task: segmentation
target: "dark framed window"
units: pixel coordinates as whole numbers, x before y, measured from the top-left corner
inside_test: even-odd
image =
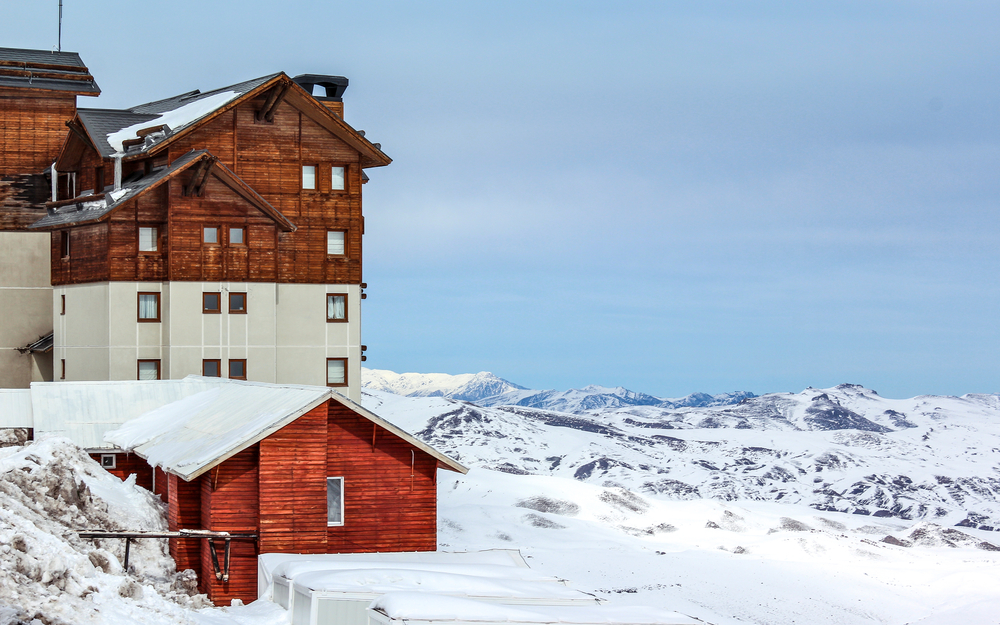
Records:
[[[328,513],[327,526],[340,526],[344,525],[344,477],[327,477],[327,511]]]
[[[160,359],[142,359],[137,361],[137,380],[160,380]]]
[[[202,375],[206,377],[221,377],[221,359],[205,359],[203,362],[203,366]]]
[[[327,386],[340,387],[348,386],[347,363],[348,358],[327,358]]]
[[[313,190],[317,189],[316,178],[317,169],[315,165],[302,165],[302,190]]]
[[[107,469],[116,469],[116,454],[101,454],[101,464],[102,468]]]
[[[65,379],[66,377],[66,361],[65,359],[61,359],[61,370],[60,379]]]
[[[229,314],[247,314],[247,294],[244,292],[231,292],[229,295]]]
[[[61,258],[66,259],[70,257],[70,231],[60,231],[60,254]]]
[[[203,292],[203,313],[208,314],[221,314],[221,292]]]
[[[138,227],[138,251],[141,253],[150,253],[158,251],[158,228],[154,227]]]
[[[139,322],[160,322],[160,293],[156,292],[139,292],[137,299],[138,312],[137,317]]]
[[[241,227],[229,227],[229,245],[246,245],[245,228]]]
[[[342,256],[346,254],[346,233],[343,231],[327,231],[327,254],[332,256],[333,255]]]
[[[341,191],[346,190],[346,168],[343,166],[333,166],[331,169],[331,191]]]
[[[229,378],[234,379],[247,380],[247,363],[246,359],[231,359],[228,362]]]
[[[60,296],[61,302],[61,310],[60,314],[65,316],[66,312],[66,296],[67,295],[63,294]]]
[[[347,294],[327,294],[327,322],[347,322]]]
[[[214,226],[207,226],[203,228],[203,244],[219,244],[219,228]]]

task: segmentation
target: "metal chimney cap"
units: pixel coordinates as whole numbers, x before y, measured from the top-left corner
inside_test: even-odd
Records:
[[[292,80],[312,95],[314,86],[319,85],[325,89],[326,97],[313,96],[320,101],[325,101],[342,102],[342,96],[350,81],[345,77],[339,76],[312,74],[303,74],[293,78]]]

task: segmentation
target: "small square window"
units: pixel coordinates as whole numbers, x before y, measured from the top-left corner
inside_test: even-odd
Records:
[[[344,525],[344,477],[327,477],[327,500],[328,526],[340,526]]]
[[[347,310],[346,306],[347,298],[347,294],[327,294],[327,322],[347,322]]]
[[[203,313],[210,314],[221,314],[221,293],[217,292],[205,292],[203,295]]]
[[[217,359],[205,359],[203,362],[203,368],[202,375],[206,377],[221,377],[221,360]]]
[[[218,244],[218,227],[203,227],[203,243],[208,244]]]
[[[332,166],[331,185],[331,190],[345,190],[345,168],[342,166]]]
[[[158,248],[158,229],[154,227],[139,227],[139,252],[156,252]]]
[[[137,360],[138,373],[137,380],[160,380],[160,360]]]
[[[116,454],[101,454],[101,467],[105,469],[116,469]]]
[[[246,380],[247,376],[246,369],[247,363],[246,359],[230,359],[228,363],[229,373],[229,379],[235,379]]]
[[[244,228],[231,227],[229,230],[229,245],[245,245],[245,233]]]
[[[247,300],[246,293],[242,292],[233,292],[229,294],[229,314],[246,314],[247,310]]]
[[[160,293],[152,292],[147,293],[138,293],[138,322],[160,322]]]
[[[327,255],[345,255],[345,231],[327,231]]]
[[[327,358],[327,386],[333,386],[340,387],[348,385],[347,374],[347,358]]]
[[[302,188],[306,190],[312,190],[316,189],[316,166],[312,165],[302,165]]]

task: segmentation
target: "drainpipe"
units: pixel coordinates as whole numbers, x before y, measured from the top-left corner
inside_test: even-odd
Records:
[[[114,191],[118,191],[121,189],[122,179],[122,158],[120,154],[115,157],[114,170]]]
[[[56,169],[56,165],[54,161],[51,167],[51,201],[57,201],[58,179],[58,173]]]

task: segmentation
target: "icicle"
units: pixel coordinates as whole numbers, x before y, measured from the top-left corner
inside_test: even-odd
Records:
[[[120,155],[115,157],[114,168],[114,191],[118,191],[121,189],[122,179],[122,158]]]
[[[51,201],[57,201],[58,181],[58,171],[57,173],[55,162],[52,163],[51,170]]]

